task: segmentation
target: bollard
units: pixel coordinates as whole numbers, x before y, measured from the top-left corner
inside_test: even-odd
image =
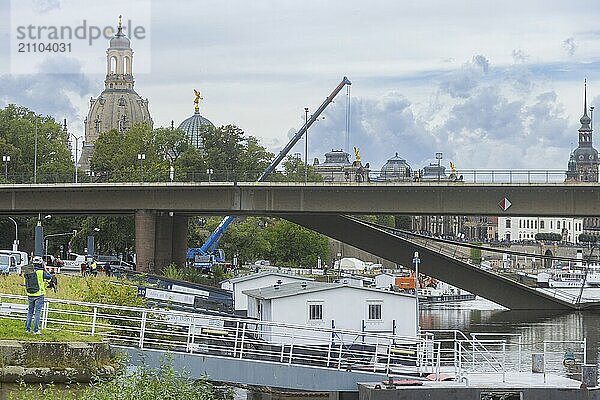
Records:
[[[544,373],[544,354],[542,353],[532,353],[532,373]]]
[[[586,385],[589,389],[597,386],[598,382],[597,375],[598,370],[597,365],[588,364],[584,364],[581,368],[582,376],[582,383]]]

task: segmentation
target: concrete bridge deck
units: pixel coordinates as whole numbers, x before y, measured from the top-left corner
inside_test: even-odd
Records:
[[[426,182],[392,183],[295,183],[245,182],[241,183],[99,183],[75,184],[0,185],[0,214],[9,215],[46,213],[69,214],[132,214],[137,210],[151,210],[192,215],[202,214],[253,215],[316,214],[400,214],[472,215],[592,216],[600,215],[600,183],[563,184],[543,183],[522,184]],[[505,197],[513,204],[503,211],[498,204]]]
[[[308,228],[406,267],[413,268],[412,261],[414,252],[418,251],[421,259],[420,270],[423,273],[463,289],[514,310],[565,310],[600,309],[600,302],[584,302],[577,304],[573,301],[577,296],[563,295],[558,292],[538,290],[462,261],[455,255],[439,252],[445,249],[441,246],[435,249],[421,243],[393,234],[386,230],[375,227],[365,222],[347,216],[329,215],[292,215],[284,218]]]

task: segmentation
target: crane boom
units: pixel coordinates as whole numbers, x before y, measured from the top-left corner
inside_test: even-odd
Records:
[[[305,133],[337,95],[346,85],[351,85],[350,81],[347,77],[343,77],[342,81],[339,84],[325,100],[315,112],[280,152],[278,155],[264,171],[257,181],[260,182],[264,181],[286,156],[287,154]]]
[[[289,152],[337,95],[346,85],[351,85],[350,81],[347,77],[343,77],[342,81],[338,85],[318,108],[315,112],[305,123],[263,172],[256,182],[262,182],[273,172],[282,160],[286,157]],[[233,216],[226,216],[219,224],[199,249],[196,248],[188,249],[187,259],[193,259],[196,254],[205,255],[214,253],[220,239],[228,227],[235,217]]]

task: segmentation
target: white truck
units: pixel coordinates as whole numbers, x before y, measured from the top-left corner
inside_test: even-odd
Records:
[[[81,264],[82,264],[86,262],[86,257],[85,255],[81,255],[74,253],[69,253],[66,259],[62,260],[64,264],[62,268],[63,270],[68,271],[75,271],[79,272],[81,269]]]
[[[22,268],[29,263],[29,258],[27,252],[22,251],[10,250],[0,250],[0,255],[7,255],[15,257],[15,266],[9,266],[9,273],[21,274]]]

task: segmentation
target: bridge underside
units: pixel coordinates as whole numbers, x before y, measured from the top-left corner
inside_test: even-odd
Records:
[[[192,378],[199,378],[207,375],[210,380],[232,383],[307,391],[357,391],[357,382],[376,382],[386,380],[388,375],[369,372],[336,370],[328,368],[319,368],[292,364],[288,365],[271,362],[202,355],[198,354],[168,353],[166,351],[113,346],[117,350],[125,352],[131,365],[143,365],[150,368],[158,368],[165,359],[167,353],[175,369],[187,371]]]
[[[596,307],[598,304],[582,304],[580,308],[574,304],[551,297],[534,289],[440,253],[347,216],[337,215],[311,215],[303,214],[284,217],[293,222],[401,265],[412,268],[412,260],[415,251],[419,251],[420,260],[420,272],[463,289],[513,310],[564,310]]]

